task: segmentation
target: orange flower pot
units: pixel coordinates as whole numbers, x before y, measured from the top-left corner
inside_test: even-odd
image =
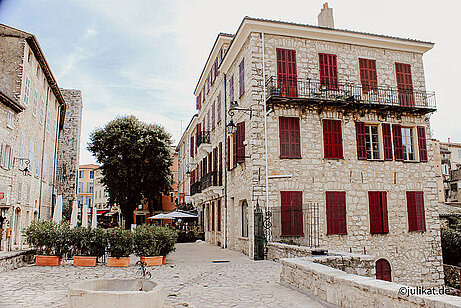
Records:
[[[73,265],[74,266],[85,266],[92,267],[96,266],[97,257],[89,256],[74,256]]]
[[[163,264],[163,258],[164,257],[160,256],[142,257],[141,255],[140,260],[142,262],[146,262],[147,264],[147,266],[158,266]]]
[[[166,263],[166,256],[163,256],[162,263],[164,266]]]
[[[109,267],[128,267],[129,265],[129,257],[122,257],[118,258],[114,257],[108,257],[107,260],[106,265]]]
[[[61,258],[57,256],[41,255],[36,255],[35,258],[35,265],[40,266],[57,266],[61,265]]]

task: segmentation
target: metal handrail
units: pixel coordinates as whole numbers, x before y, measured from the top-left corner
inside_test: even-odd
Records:
[[[413,108],[422,108],[432,110],[436,110],[436,105],[435,92],[422,91],[411,88],[401,88],[385,87],[374,85],[365,85],[353,83],[330,81],[325,81],[306,79],[301,79],[293,77],[278,77],[272,76],[265,82],[268,89],[266,99],[284,98],[301,99],[305,99],[313,101],[347,102],[374,105],[393,106]]]
[[[197,147],[198,147],[202,144],[209,144],[210,142],[210,131],[201,131],[197,136]]]

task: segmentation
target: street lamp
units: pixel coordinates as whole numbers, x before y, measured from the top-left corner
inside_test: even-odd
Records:
[[[13,167],[15,161],[19,161],[20,165],[18,166],[18,170],[22,172],[23,172],[24,176],[30,176],[32,175],[30,171],[29,172],[29,167],[30,161],[28,158],[24,158],[14,157],[13,162]],[[21,169],[21,165],[24,165],[23,169],[22,167]]]
[[[189,175],[191,174],[191,172],[190,168],[192,167],[196,167],[199,165],[196,163],[190,163],[186,164],[186,171],[185,173]]]
[[[236,125],[234,123],[232,117],[230,121],[226,126],[226,130],[229,135],[233,134],[234,132],[235,134],[236,129]]]

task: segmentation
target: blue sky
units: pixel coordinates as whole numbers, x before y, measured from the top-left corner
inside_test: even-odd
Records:
[[[324,1],[310,0],[297,1],[195,0],[0,0],[0,22],[36,35],[60,87],[82,90],[84,106],[81,142],[81,163],[89,163],[94,161],[86,147],[89,133],[96,127],[100,127],[120,114],[134,114],[144,121],[161,124],[170,132],[176,143],[195,110],[195,100],[192,94],[209,52],[219,32],[235,33],[244,16],[258,17],[317,25],[316,17]],[[457,33],[460,28],[458,15],[461,5],[456,1],[383,1],[336,0],[328,2],[334,10],[335,27],[418,39],[436,42],[436,47],[424,56],[427,89],[436,91],[438,111],[432,117],[432,130],[435,138],[461,142],[461,130],[458,122],[461,114],[461,100],[456,93],[461,83],[459,75],[461,64],[457,57],[461,48],[461,44]]]

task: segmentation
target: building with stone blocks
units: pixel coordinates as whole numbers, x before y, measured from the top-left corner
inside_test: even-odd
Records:
[[[62,129],[66,111],[65,103],[59,88],[37,40],[35,36],[29,33],[0,24],[0,52],[2,56],[0,67],[1,78],[0,87],[2,102],[0,106],[0,141],[1,145],[0,188],[0,196],[1,236],[1,250],[22,249],[24,241],[23,230],[34,220],[41,219],[46,220],[51,218],[56,193],[55,184],[55,164],[57,156],[57,140]]]
[[[434,93],[426,91],[422,55],[433,47],[433,43],[331,28],[328,23],[315,26],[245,17],[234,35],[220,34],[214,44],[195,89],[197,111],[196,125],[189,125],[178,146],[183,158],[180,162],[180,191],[186,192],[183,178],[189,178],[191,199],[203,216],[206,241],[243,252],[259,260],[264,252],[264,236],[271,241],[286,241],[316,248],[331,249],[374,256],[376,278],[412,285],[443,286],[443,275],[433,147],[425,142],[430,139],[430,114],[436,110]],[[188,150],[190,174],[184,164]],[[260,208],[266,216],[260,216]]]
[[[439,200],[441,202],[459,206],[461,203],[461,143],[453,143],[448,140],[448,142],[441,142],[433,138],[431,141],[434,149],[434,158]]]
[[[80,90],[68,89],[60,89],[66,104],[66,114],[62,131],[59,137],[58,144],[56,179],[57,194],[63,196],[63,211],[69,215],[72,208],[72,202],[76,200],[77,186],[77,175],[79,163],[80,142],[82,118],[82,95]]]
[[[179,205],[193,204],[190,193],[190,175],[191,171],[196,168],[191,164],[190,158],[191,158],[190,154],[191,144],[190,133],[186,133],[192,128],[196,126],[197,115],[194,115],[190,121],[184,132],[185,132],[181,137],[176,148],[176,152],[178,153],[178,201]]]

